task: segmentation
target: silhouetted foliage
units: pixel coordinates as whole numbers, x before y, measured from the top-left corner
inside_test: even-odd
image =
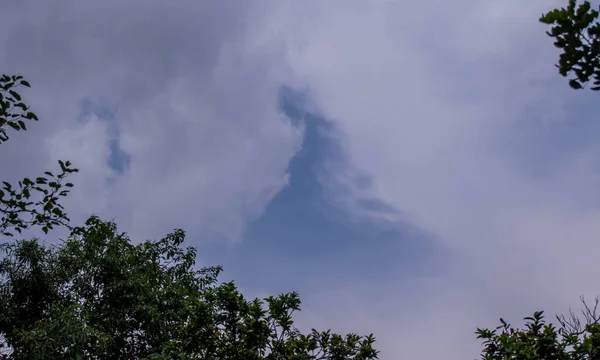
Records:
[[[483,340],[482,360],[515,360],[519,359],[544,360],[600,360],[600,318],[597,312],[598,302],[597,298],[593,308],[589,307],[582,298],[584,306],[583,314],[584,322],[571,311],[569,317],[557,316],[558,326],[546,322],[542,311],[534,313],[532,317],[525,317],[526,323],[523,329],[514,328],[501,318],[501,325],[494,330],[486,329],[477,329],[478,338]]]
[[[37,240],[24,240],[2,246],[5,255],[0,265],[0,308],[4,310],[0,316],[0,333],[6,341],[8,359],[212,359],[216,360],[239,359],[349,359],[364,360],[377,358],[377,351],[373,349],[373,335],[363,337],[353,334],[342,336],[325,331],[302,334],[294,325],[292,314],[300,309],[300,300],[296,292],[263,299],[246,300],[233,283],[218,283],[221,267],[195,268],[196,248],[182,246],[185,232],[177,230],[158,241],[147,241],[134,245],[125,234],[117,232],[115,224],[92,217],[81,227],[75,228],[68,240],[54,246],[45,246]]]
[[[25,178],[19,182],[17,187],[3,180],[0,190],[0,235],[13,236],[12,230],[20,233],[27,228],[34,226],[40,226],[45,233],[57,226],[69,226],[69,219],[62,206],[59,202],[59,198],[67,195],[73,184],[65,182],[68,175],[79,170],[72,167],[70,161],[59,161],[60,173],[56,174],[46,171],[43,176],[39,176],[33,179]],[[23,102],[21,94],[17,91],[19,86],[30,87],[29,83],[18,75],[0,75],[0,145],[9,140],[8,130],[23,131],[28,130],[25,121],[38,121],[37,115],[30,111],[30,107]]]
[[[599,12],[591,8],[590,2],[586,1],[578,5],[576,0],[570,0],[566,8],[555,9],[540,17],[541,22],[553,26],[547,34],[555,39],[554,45],[562,51],[557,66],[561,75],[565,77],[572,73],[576,75],[569,80],[569,85],[575,89],[582,89],[591,80],[594,84],[590,89],[596,91],[600,90],[600,25],[598,21]]]

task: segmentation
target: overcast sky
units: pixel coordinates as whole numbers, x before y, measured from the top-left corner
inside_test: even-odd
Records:
[[[375,334],[382,359],[475,359],[480,349],[474,329],[496,326],[499,316],[515,322],[541,308],[552,314],[579,307],[579,295],[597,295],[597,254],[600,249],[600,130],[596,94],[571,91],[554,66],[558,54],[537,18],[544,12],[567,3],[559,0],[456,0],[452,1],[336,0],[177,0],[1,0],[0,72],[23,74],[33,86],[23,94],[42,120],[25,133],[15,133],[0,153],[3,180],[35,175],[54,166],[57,159],[71,160],[81,171],[73,180],[77,187],[64,203],[73,220],[80,223],[92,213],[114,220],[135,239],[160,238],[176,227],[186,229],[189,243],[198,246],[200,263],[225,265],[225,278],[234,278],[246,292],[257,296],[298,289],[305,307],[298,319],[300,327]]]

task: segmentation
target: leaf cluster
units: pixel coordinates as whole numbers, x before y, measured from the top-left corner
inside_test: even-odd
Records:
[[[591,80],[593,85],[590,89],[596,91],[600,90],[600,25],[598,21],[599,12],[591,8],[590,1],[585,1],[578,5],[576,0],[570,0],[566,8],[555,9],[541,16],[540,22],[553,26],[547,34],[556,40],[553,45],[562,50],[557,67],[561,75],[566,77],[573,72],[574,76],[569,81],[569,85],[575,89],[582,89]]]
[[[47,233],[56,226],[60,225],[68,227],[70,219],[65,212],[63,205],[59,203],[59,198],[66,196],[74,184],[64,181],[69,174],[79,171],[73,167],[69,161],[64,162],[59,160],[61,172],[56,175],[48,171],[34,180],[26,178],[18,182],[18,190],[4,180],[0,189],[0,234],[7,236],[13,236],[9,229],[13,229],[19,233],[32,226],[41,226],[43,232]]]
[[[523,318],[526,322],[523,329],[514,328],[501,318],[501,325],[493,330],[487,329],[477,329],[477,337],[483,341],[483,350],[481,356],[482,360],[595,360],[600,359],[600,320],[596,312],[598,302],[597,298],[595,307],[591,310],[584,302],[585,308],[583,312],[586,320],[583,326],[580,319],[571,312],[569,320],[564,316],[557,316],[558,326],[546,322],[542,311],[536,312],[530,317]]]
[[[92,217],[81,227],[75,228],[67,240],[53,246],[45,246],[37,240],[22,240],[3,247],[4,257],[0,263],[0,308],[5,310],[0,315],[0,337],[5,338],[6,358],[17,359],[204,359],[208,360],[249,359],[314,359],[361,360],[376,359],[378,353],[372,346],[375,340],[372,335],[364,337],[353,334],[343,336],[326,331],[318,331],[302,334],[294,325],[292,315],[299,310],[301,303],[297,293],[282,294],[264,299],[246,299],[233,282],[222,283],[217,280],[221,267],[196,268],[196,248],[182,246],[185,236],[183,230],[177,230],[160,240],[133,244],[125,233],[118,233],[115,224]]]
[[[24,120],[29,120],[38,121],[37,115],[30,111],[29,107],[22,101],[22,97],[16,88],[20,85],[27,87],[31,85],[20,75],[8,75],[4,74],[0,76],[0,144],[7,141],[9,138],[7,131],[7,127],[16,131],[27,130],[26,124]]]

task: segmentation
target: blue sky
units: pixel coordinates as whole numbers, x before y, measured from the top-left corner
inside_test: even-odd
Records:
[[[107,166],[117,173],[121,175],[126,171],[129,166],[131,159],[129,155],[121,149],[120,142],[120,138],[118,121],[115,117],[115,110],[111,109],[100,101],[95,101],[90,99],[86,99],[81,102],[81,115],[80,122],[90,121],[90,116],[94,116],[98,119],[107,123],[106,131],[109,138],[107,142],[109,153],[107,160]]]
[[[232,278],[247,286],[256,286],[291,291],[290,278],[294,278],[294,287],[298,289],[311,288],[311,283],[320,278],[352,277],[359,278],[385,277],[400,267],[405,276],[416,276],[427,271],[426,265],[429,257],[439,250],[433,247],[434,239],[410,224],[401,224],[365,219],[356,219],[350,214],[328,202],[326,191],[318,178],[324,175],[320,169],[326,160],[344,164],[343,154],[339,152],[339,144],[328,135],[334,124],[323,118],[305,111],[301,94],[284,87],[279,105],[282,111],[305,130],[301,148],[291,160],[288,169],[290,179],[288,185],[272,199],[261,216],[249,224],[241,242],[233,246],[214,246],[208,257],[223,265]],[[374,199],[367,206],[380,211],[398,211],[380,200]],[[249,267],[255,270],[251,272],[245,271]]]
[[[405,277],[415,277],[431,271],[430,257],[443,250],[436,246],[434,237],[410,223],[399,223],[367,218],[359,219],[330,202],[327,192],[319,178],[328,175],[323,169],[326,162],[333,162],[341,166],[348,166],[342,150],[332,133],[335,123],[306,110],[308,100],[305,94],[282,86],[278,101],[272,105],[291,119],[292,123],[303,130],[303,137],[300,149],[290,161],[288,166],[289,182],[269,203],[259,217],[249,223],[239,243],[233,245],[222,242],[218,238],[199,248],[203,258],[210,261],[209,265],[223,265],[226,271],[226,276],[248,287],[256,286],[274,291],[311,290],[315,281],[347,277],[368,279],[374,277],[383,278],[400,268]],[[124,176],[131,162],[131,156],[121,149],[117,110],[99,100],[86,99],[81,102],[81,123],[95,119],[106,123],[108,155],[106,164],[120,176]],[[363,199],[360,204],[371,211],[386,213],[400,213],[396,208],[378,199]],[[368,188],[372,180],[364,174],[358,181],[363,189]],[[115,178],[109,177],[107,181],[115,182]]]
[[[472,334],[476,327],[496,325],[496,318],[519,319],[540,308],[552,313],[576,307],[579,295],[596,296],[595,255],[600,249],[600,152],[596,94],[571,91],[553,66],[558,54],[537,18],[562,0],[441,1],[363,0],[300,1],[256,0],[226,2],[185,0],[77,1],[8,0],[3,3],[2,46],[10,50],[0,54],[1,71],[24,74],[33,86],[24,94],[42,120],[25,135],[16,134],[0,154],[0,166],[14,178],[33,175],[56,165],[56,159],[69,159],[81,170],[72,180],[77,186],[64,203],[74,222],[81,222],[92,213],[114,221],[134,239],[159,238],[175,228],[185,228],[189,244],[199,246],[199,263],[224,265],[224,279],[235,279],[245,292],[261,296],[299,289],[305,306],[297,321],[302,328],[330,328],[339,332],[376,333],[382,358],[462,359],[477,356],[479,344]]]

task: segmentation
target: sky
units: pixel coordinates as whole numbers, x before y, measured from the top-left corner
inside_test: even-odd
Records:
[[[380,359],[476,359],[481,348],[473,333],[477,327],[495,327],[500,316],[514,323],[540,309],[551,315],[579,308],[579,296],[597,296],[596,254],[600,249],[600,125],[597,121],[597,94],[571,91],[554,66],[558,55],[538,18],[544,12],[567,3],[561,0],[416,1],[372,0],[214,0],[199,1],[129,0],[2,0],[0,72],[23,74],[33,86],[22,94],[41,119],[26,132],[14,133],[0,153],[3,180],[14,180],[54,168],[58,159],[70,160],[80,171],[72,180],[77,186],[63,203],[75,224],[94,214],[115,222],[134,239],[160,238],[176,228],[186,229],[188,244],[199,247],[198,263],[225,266],[224,279],[234,279],[247,294],[259,296],[298,290],[304,303],[297,326],[376,335]]]

